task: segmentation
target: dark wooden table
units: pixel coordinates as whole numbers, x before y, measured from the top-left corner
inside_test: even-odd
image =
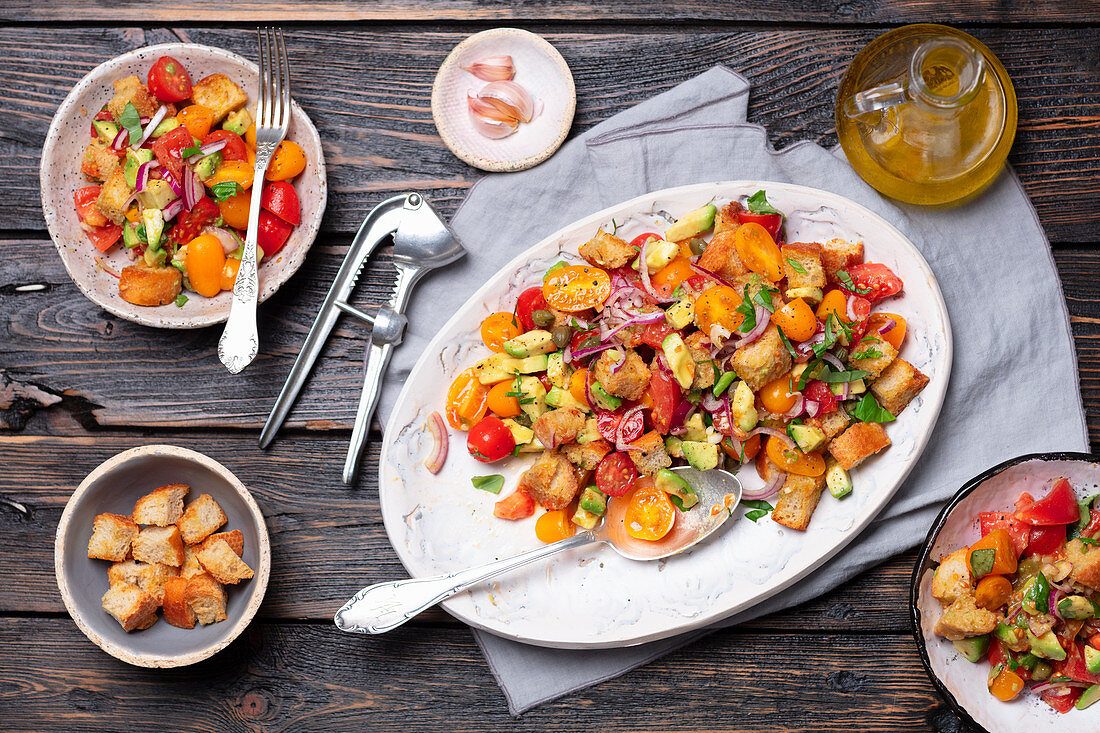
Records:
[[[708,638],[628,675],[512,719],[467,629],[438,610],[383,638],[345,637],[331,623],[332,612],[363,584],[404,575],[380,522],[376,496],[377,448],[371,447],[359,488],[344,487],[339,476],[359,382],[362,341],[353,323],[340,327],[279,441],[268,454],[256,448],[257,433],[361,217],[384,196],[421,190],[449,214],[480,174],[455,159],[440,142],[429,115],[429,92],[434,73],[449,49],[471,32],[511,24],[541,33],[566,56],[578,84],[576,132],[720,62],[753,81],[749,120],[764,124],[777,148],[805,139],[834,145],[832,109],[838,79],[856,51],[890,26],[934,19],[963,27],[987,43],[1006,64],[1019,93],[1020,127],[1012,158],[1051,241],[1072,319],[1093,445],[1100,439],[1100,176],[1100,8],[1095,3],[992,0],[962,4],[896,0],[726,2],[722,0],[499,1],[272,2],[264,0],[88,3],[84,0],[4,0],[0,5],[0,656],[0,730],[395,730],[961,730],[961,724],[935,693],[919,665],[906,620],[906,587],[914,555],[906,552],[821,599]],[[230,380],[214,355],[220,328],[160,332],[114,318],[82,297],[55,255],[40,212],[37,171],[45,130],[62,97],[92,66],[137,46],[172,40],[195,41],[254,56],[253,26],[263,21],[283,24],[295,67],[295,96],[317,124],[324,142],[331,193],[322,231],[303,269],[262,310],[261,357],[244,375]],[[67,497],[90,469],[118,451],[154,441],[195,448],[224,463],[251,487],[268,520],[273,546],[272,580],[259,617],[242,637],[212,660],[183,670],[151,671],[121,664],[86,641],[65,613],[53,576],[53,532]],[[387,278],[385,256],[367,272],[357,302],[380,303]]]

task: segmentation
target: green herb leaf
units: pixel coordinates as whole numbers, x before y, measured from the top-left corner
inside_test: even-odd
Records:
[[[201,154],[201,147],[196,145],[191,147],[185,148],[180,151],[180,157],[184,159],[192,156]]]
[[[748,512],[744,515],[746,519],[756,522],[762,517],[767,516],[768,512],[763,510],[753,510]]]
[[[219,202],[223,202],[243,191],[240,185],[234,181],[224,181],[214,185],[211,190],[215,197]]]
[[[178,307],[182,307],[189,300],[187,296],[183,293],[179,293],[174,300],[174,304]]]
[[[617,232],[618,228],[620,228],[621,225],[620,225],[616,222],[614,218],[610,221],[613,227],[613,231],[610,233],[614,236]]]
[[[794,271],[800,274],[807,274],[806,270],[801,264],[790,258],[786,258],[787,263],[789,264]]]
[[[741,313],[744,317],[743,323],[737,329],[742,333],[748,333],[754,329],[756,325],[756,320],[755,309],[752,303],[752,299],[749,295],[749,287],[747,284],[744,289],[744,296],[741,302],[735,310],[735,312]]]
[[[974,550],[970,554],[970,566],[976,578],[981,578],[989,574],[993,567],[995,559],[995,549],[991,548],[983,548]]]
[[[838,372],[834,372],[830,371],[818,377],[822,381],[828,383],[838,383],[851,382],[869,376],[869,373],[862,370],[853,370]]]
[[[1078,537],[1077,539],[1083,544],[1093,546],[1100,546],[1100,540],[1095,539],[1086,537]]]
[[[772,511],[774,508],[771,504],[763,500],[745,500],[740,503],[749,508],[768,511]]]
[[[868,349],[852,356],[852,359],[857,360],[882,358],[883,353],[876,349]]]
[[[684,508],[682,499],[675,495],[668,495],[668,497],[671,502],[682,512],[689,511],[699,504],[697,503],[686,509]]]
[[[140,121],[140,114],[134,106],[132,102],[128,102],[119,117],[119,124],[129,132],[129,141],[131,146],[136,146],[141,140],[143,133]]]
[[[747,198],[746,205],[750,212],[756,214],[782,214],[771,205],[768,201],[764,190],[759,190]]]
[[[559,261],[553,265],[548,269],[544,275],[544,282],[549,278],[552,273],[561,268],[566,267],[566,263],[563,261]]]
[[[792,357],[792,358],[796,359],[798,358],[798,354],[788,338],[781,329],[778,329],[778,332],[783,343],[786,348]]]
[[[814,378],[822,379],[822,376],[828,374],[829,369],[826,365],[821,373],[815,377],[812,376],[817,368],[822,366],[822,361],[818,358],[811,362],[803,372],[799,379],[798,391],[802,391],[810,380]]]
[[[775,308],[771,297],[771,293],[767,287],[762,287],[753,298],[754,302],[758,303],[770,313],[774,313]]]
[[[855,284],[850,275],[846,270],[839,270],[835,273],[837,278],[847,290],[853,293],[861,295],[871,292],[871,288],[867,287],[860,287]]]
[[[492,475],[478,476],[472,476],[471,481],[474,488],[495,494],[499,494],[504,484],[504,476],[497,474]]]
[[[849,410],[849,414],[854,418],[863,422],[871,422],[886,423],[895,420],[895,416],[885,409],[880,406],[872,394],[868,392],[853,409]]]

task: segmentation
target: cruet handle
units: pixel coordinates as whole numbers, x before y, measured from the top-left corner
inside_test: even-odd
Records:
[[[906,91],[906,84],[899,82],[888,84],[858,92],[844,100],[842,110],[846,117],[857,118],[868,113],[907,103],[910,101]]]

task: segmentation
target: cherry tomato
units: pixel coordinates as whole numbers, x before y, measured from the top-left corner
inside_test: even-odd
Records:
[[[470,454],[478,461],[488,463],[496,461],[511,455],[515,448],[515,440],[511,432],[502,420],[494,416],[488,415],[479,420],[470,430],[467,437],[467,447]]]
[[[1066,479],[1059,479],[1046,496],[1025,507],[1017,510],[1016,517],[1022,521],[1035,526],[1045,526],[1072,523],[1077,521],[1079,517],[1079,510],[1074,492]]]
[[[626,453],[618,452],[613,452],[602,459],[596,470],[596,483],[599,490],[610,497],[620,497],[626,495],[633,487],[638,477],[637,470],[633,462]]]
[[[833,314],[839,322],[844,323],[850,322],[847,313],[847,297],[844,292],[838,289],[827,291],[824,296],[816,311],[816,317],[824,323],[830,314]]]
[[[793,341],[803,341],[814,335],[817,325],[817,321],[814,312],[802,298],[796,298],[788,303],[773,314],[771,319],[786,336]]]
[[[84,230],[89,239],[99,252],[107,252],[122,236],[122,227],[113,223],[109,223],[104,225],[95,227],[90,226]]]
[[[818,416],[826,415],[836,411],[838,404],[837,398],[825,382],[818,380],[812,380],[806,384],[803,391],[804,397],[808,400],[813,400],[819,403]]]
[[[225,261],[225,265],[222,272],[220,286],[223,291],[230,291],[234,288],[236,278],[240,265],[240,260],[232,257],[227,257]]]
[[[1007,702],[1013,699],[1020,693],[1024,686],[1024,681],[1020,676],[1006,667],[1000,673],[993,681],[990,686],[990,693],[999,700]]]
[[[508,312],[497,312],[490,315],[483,320],[480,331],[483,343],[491,350],[498,353],[504,351],[503,344],[510,339],[514,338],[522,333],[515,315]]]
[[[300,205],[298,197],[293,185],[284,181],[269,182],[264,186],[261,197],[261,207],[277,216],[287,223],[295,226],[300,223]]]
[[[251,203],[251,189],[242,189],[239,193],[217,202],[218,207],[222,217],[228,226],[243,230],[247,229]]]
[[[846,270],[855,288],[855,294],[863,297],[873,303],[896,294],[901,291],[903,284],[901,279],[886,266],[880,263],[866,263],[849,266]],[[848,290],[847,286],[841,284],[841,288]]]
[[[1001,528],[1008,532],[1013,541],[1017,556],[1022,555],[1029,547],[1033,533],[1030,525],[1017,519],[1012,512],[980,512],[978,516],[981,536],[985,536],[996,529]],[[1062,526],[1062,541],[1058,542],[1056,547],[1060,546],[1065,537],[1065,530]],[[1032,502],[1029,497],[1028,503]]]
[[[484,416],[487,408],[487,397],[489,389],[477,380],[475,369],[471,367],[460,373],[452,382],[448,391],[446,405],[446,412],[449,424],[456,429],[467,430]]]
[[[975,591],[975,603],[980,607],[991,611],[999,609],[1007,603],[1013,592],[1012,583],[1002,576],[987,575],[978,582]]]
[[[652,372],[648,389],[648,393],[653,403],[651,414],[651,421],[655,430],[663,435],[669,432],[674,414],[681,401],[681,390],[679,385],[672,376],[662,370]]]
[[[739,327],[744,320],[744,316],[735,310],[742,304],[742,298],[733,288],[722,285],[716,285],[705,290],[696,301],[695,308],[695,324],[703,333],[709,336],[711,328],[715,325],[719,325],[732,333]]]
[[[642,411],[636,411],[624,419],[625,414],[629,408],[622,408],[614,411],[600,410],[597,415],[597,427],[601,436],[613,444],[617,442],[616,438],[618,430],[622,427],[622,442],[629,443],[640,438],[644,430],[644,417]]]
[[[148,76],[148,83],[149,91],[158,99],[164,102],[175,103],[188,99],[192,93],[192,81],[187,71],[180,62],[169,56],[163,56],[158,59],[150,69]]]
[[[654,232],[645,232],[632,239],[629,244],[636,249],[640,250],[641,247],[651,238],[660,240],[663,237],[659,234]]]
[[[850,296],[848,300],[848,307],[851,316],[854,316],[856,321],[866,321],[870,314],[871,302],[865,298],[858,296]],[[865,323],[860,335],[867,329]]]
[[[884,333],[879,334],[881,338],[891,344],[896,349],[900,351],[906,332],[907,323],[903,317],[893,313],[878,312],[869,314],[866,331],[871,332],[877,332],[891,320],[895,325]]]
[[[524,492],[517,489],[514,493],[494,503],[494,516],[500,518],[514,521],[532,516],[535,510],[536,504],[532,498]]]
[[[1031,555],[1042,555],[1055,553],[1065,542],[1067,534],[1066,525],[1053,525],[1049,526],[1038,526],[1030,528],[1027,550]],[[1086,531],[1082,532],[1082,536],[1093,536],[1086,526]],[[1099,513],[1093,511],[1094,520]]]
[[[741,444],[741,450],[736,447],[732,439],[728,437],[723,439],[720,444],[724,452],[731,458],[738,460],[742,460],[742,450],[744,454],[743,457],[745,462],[753,460],[759,452],[761,443],[761,436],[757,433]]]
[[[254,169],[245,161],[227,161],[223,160],[215,172],[203,182],[206,187],[211,188],[220,183],[232,182],[237,184],[243,189],[249,189],[254,184]]]
[[[192,137],[201,140],[209,134],[215,120],[215,112],[210,108],[202,105],[192,104],[180,110],[176,116],[178,122]]]
[[[678,287],[698,274],[691,268],[691,261],[684,257],[676,257],[666,266],[650,277],[652,288],[663,298],[671,298]]]
[[[812,453],[806,454],[797,448],[789,448],[783,440],[775,436],[770,436],[766,444],[766,454],[783,472],[804,476],[821,476],[825,471],[825,461],[819,453]]]
[[[291,140],[283,140],[276,148],[264,176],[267,181],[279,181],[288,180],[300,174],[306,166],[306,160],[304,152],[300,145]]]
[[[74,193],[74,201],[76,212],[80,221],[85,224],[94,227],[106,225],[109,221],[95,205],[101,192],[101,186],[92,185],[77,189]]]
[[[221,241],[215,235],[205,234],[188,241],[185,260],[188,278],[193,289],[205,297],[214,297],[221,292],[222,273],[226,259]]]
[[[781,253],[773,238],[764,227],[757,223],[750,222],[739,226],[735,233],[735,246],[738,255],[747,268],[764,276],[771,282],[777,282],[783,278]]]
[[[652,479],[648,478],[639,481],[630,497],[624,518],[625,528],[628,534],[638,539],[656,541],[668,534],[675,521],[675,508],[665,492],[654,487]]]
[[[239,161],[248,163],[248,149],[243,139],[237,134],[229,130],[219,129],[210,132],[202,138],[202,146],[224,140],[225,144],[221,151],[222,159],[228,161]]]
[[[184,164],[182,158],[182,151],[195,146],[193,137],[186,127],[180,126],[171,130],[153,142],[152,149],[158,162],[170,172],[178,183],[182,184],[182,169]]]
[[[574,535],[576,527],[571,520],[570,514],[564,509],[547,511],[536,520],[535,531],[536,536],[540,541],[548,544],[565,539]]]
[[[587,399],[586,387],[587,373],[587,368],[582,367],[574,371],[570,377],[569,386],[569,391],[571,396],[587,408],[591,409]]]
[[[487,397],[487,406],[490,411],[502,418],[511,418],[521,415],[521,410],[518,400],[514,395],[514,386],[512,380],[495,384],[489,391]]]
[[[609,275],[605,270],[591,266],[564,266],[549,274],[545,280],[542,289],[545,300],[553,308],[568,312],[577,312],[602,306],[610,294],[611,288]]]
[[[662,321],[657,323],[648,324],[642,329],[640,337],[641,342],[657,350],[661,350],[664,338],[676,330],[666,322]]]
[[[220,212],[218,206],[209,198],[204,195],[189,212],[177,218],[177,222],[169,232],[168,237],[173,241],[182,246],[199,235],[206,226],[212,223],[218,216]]]
[[[755,214],[743,210],[737,213],[738,224],[755,223],[761,225],[775,241],[779,242],[779,235],[783,222],[783,216],[780,214]]]
[[[541,287],[533,287],[525,290],[518,296],[515,313],[524,332],[536,329],[536,325],[532,319],[533,312],[537,310],[546,310],[548,307]]]
[[[798,392],[793,389],[793,377],[788,373],[764,385],[758,392],[758,397],[763,407],[773,414],[781,415],[791,409],[797,400]]]
[[[93,120],[98,121],[106,121],[115,122],[114,117],[109,110],[104,109],[94,115]],[[94,124],[90,124],[91,138],[94,139],[100,138],[98,132]]]
[[[270,257],[280,250],[285,245],[294,227],[268,211],[261,210],[259,213],[257,243],[263,250],[265,257]]]

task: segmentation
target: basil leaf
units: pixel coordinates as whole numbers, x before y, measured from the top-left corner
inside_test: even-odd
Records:
[[[867,350],[853,355],[851,359],[857,360],[882,358],[883,354],[876,349],[869,349]]]
[[[765,516],[767,516],[768,512],[763,510],[753,510],[748,512],[744,515],[746,519],[753,521],[755,523],[759,519]]]
[[[895,416],[880,406],[872,394],[868,392],[853,409],[849,410],[849,414],[854,418],[863,422],[871,422],[886,423],[895,420]]]
[[[682,499],[678,496],[669,494],[668,497],[671,502],[682,512],[690,511],[692,509],[696,506],[698,506],[698,503],[694,504],[686,509],[684,508]]]
[[[970,567],[976,578],[980,578],[989,574],[993,567],[995,558],[995,550],[992,548],[982,548],[970,552]]]
[[[742,323],[738,328],[741,333],[749,333],[756,327],[756,320],[755,309],[752,303],[752,299],[749,295],[749,287],[747,284],[744,289],[744,296],[741,302],[734,311],[740,313],[745,317]]]
[[[869,376],[869,373],[862,370],[853,370],[838,372],[829,372],[824,374],[818,378],[822,381],[828,383],[842,383],[855,381]]]
[[[133,146],[139,143],[143,135],[140,119],[140,114],[134,106],[132,102],[128,102],[119,117],[119,124],[128,131],[130,144]]]
[[[802,265],[791,258],[787,258],[786,261],[791,267],[794,271],[800,274],[807,274],[806,269]]]
[[[768,511],[772,511],[774,508],[771,504],[763,500],[745,500],[741,502],[741,504],[750,508],[755,509]]]
[[[761,287],[753,298],[754,302],[758,303],[770,313],[774,313],[774,305],[771,296],[770,290],[766,287]]]
[[[788,338],[780,328],[778,330],[779,335],[784,345],[790,354],[792,358],[796,359],[798,358],[798,354]]]
[[[492,475],[478,476],[472,476],[471,481],[474,488],[495,494],[499,494],[504,484],[504,476],[497,474]]]
[[[751,213],[758,214],[777,214],[781,216],[783,215],[776,209],[767,201],[765,190],[759,190],[746,199],[746,206]]]
[[[871,292],[871,287],[860,287],[855,284],[850,275],[846,270],[837,270],[836,275],[837,279],[843,284],[846,289],[855,294],[862,295]]]
[[[214,185],[211,190],[219,202],[223,202],[236,195],[243,190],[237,182],[231,181],[224,181]]]
[[[182,293],[179,293],[174,300],[175,305],[178,307],[182,307],[189,300],[187,296]]]
[[[1086,537],[1078,537],[1077,539],[1083,544],[1093,546],[1100,546],[1100,540],[1095,539]]]
[[[196,145],[191,147],[185,148],[180,151],[180,156],[182,159],[186,159],[192,156],[201,154],[201,147]]]

